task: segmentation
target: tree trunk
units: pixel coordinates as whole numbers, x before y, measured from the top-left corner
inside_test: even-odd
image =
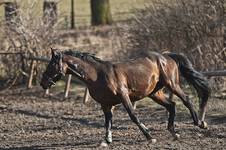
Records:
[[[5,2],[5,19],[7,22],[8,23],[15,23],[16,20],[15,20],[17,16],[17,12],[18,6],[16,2]]]
[[[225,2],[226,1],[222,0],[223,14],[223,49],[225,49],[226,49],[226,9]],[[224,50],[223,55],[225,61],[226,59],[226,51]]]
[[[91,19],[92,25],[101,25],[110,24],[112,23],[112,19],[110,7],[110,3],[109,0],[91,0],[91,7],[92,21]]]
[[[44,23],[51,25],[54,25],[57,21],[57,3],[53,1],[49,1],[45,0],[44,3],[43,7],[43,11]]]

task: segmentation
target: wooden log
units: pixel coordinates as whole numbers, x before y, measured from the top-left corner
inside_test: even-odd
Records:
[[[69,74],[67,80],[65,87],[64,98],[68,98],[69,93],[70,89],[70,85],[72,76],[73,75]]]
[[[27,87],[28,89],[32,88],[33,75],[35,66],[35,61],[33,60],[32,59],[30,67],[30,71],[28,83]]]
[[[85,90],[83,100],[83,104],[86,104],[89,100],[89,92],[88,88],[85,88]]]

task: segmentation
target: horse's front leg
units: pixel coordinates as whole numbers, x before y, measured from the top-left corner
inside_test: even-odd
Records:
[[[133,106],[132,105],[131,101],[128,94],[127,94],[126,90],[123,90],[119,93],[122,103],[123,104],[131,119],[139,128],[148,140],[151,140],[152,143],[155,143],[156,141],[156,139],[153,139],[150,135],[148,131],[148,130],[147,126],[146,128],[144,124],[140,122],[138,118],[136,117]]]
[[[112,130],[111,132],[112,125],[113,109],[115,107],[110,106],[106,106],[102,105],[102,109],[104,113],[105,117],[105,125],[106,131],[105,140],[108,144],[112,143]]]

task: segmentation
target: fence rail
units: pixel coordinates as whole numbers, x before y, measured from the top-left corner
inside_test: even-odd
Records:
[[[226,76],[226,69],[222,70],[218,70],[214,71],[203,72],[204,75],[208,77],[217,76]]]

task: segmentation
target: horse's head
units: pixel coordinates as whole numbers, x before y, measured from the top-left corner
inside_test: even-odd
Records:
[[[54,86],[56,82],[61,79],[62,76],[65,75],[64,69],[63,66],[63,60],[62,62],[63,56],[61,52],[57,52],[53,50],[52,51],[52,57],[47,67],[45,72],[43,74],[40,85],[44,88],[42,89],[47,89],[51,87],[53,84]]]

